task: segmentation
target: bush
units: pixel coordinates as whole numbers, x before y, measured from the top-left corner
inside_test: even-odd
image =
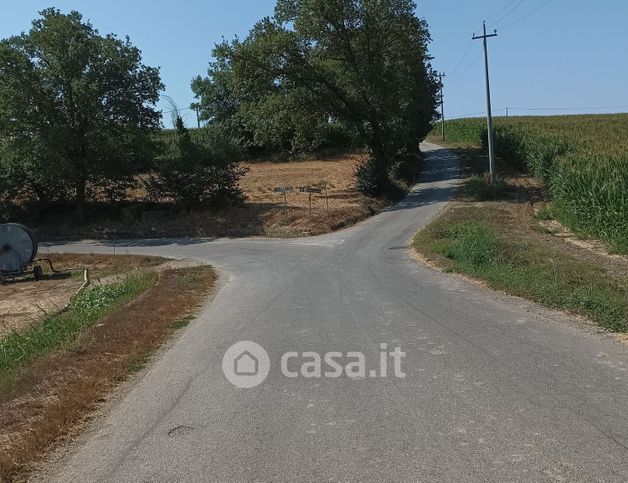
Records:
[[[170,199],[188,209],[196,205],[208,205],[214,207],[243,202],[244,196],[238,185],[239,179],[247,172],[231,159],[237,150],[233,148],[227,139],[221,138],[219,131],[209,129],[202,133],[203,143],[199,142],[200,135],[194,141],[183,124],[182,120],[179,116],[176,121],[177,129],[163,148],[163,154],[156,161],[155,169],[146,182],[146,188],[153,199]]]
[[[357,191],[368,196],[376,196],[381,194],[385,189],[387,182],[385,175],[377,164],[374,158],[368,158],[357,165],[354,172],[355,180],[355,187]]]
[[[398,160],[393,163],[389,171],[391,177],[395,179],[403,182],[409,185],[413,185],[418,177],[423,159],[420,153],[416,154],[408,154],[410,153],[399,156]]]

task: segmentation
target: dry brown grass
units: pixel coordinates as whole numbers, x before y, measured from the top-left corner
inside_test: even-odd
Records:
[[[83,276],[82,269],[88,269],[91,277],[95,279],[117,274],[156,266],[163,263],[165,259],[154,257],[117,255],[119,256],[101,255],[46,254],[40,253],[40,256],[51,259],[54,267],[58,271],[73,270],[77,271],[56,274],[51,272],[47,264],[41,264],[44,271],[44,278],[37,282],[29,277],[0,285],[0,338],[12,332],[20,332],[39,322],[49,314],[57,312],[66,305],[83,283]]]
[[[207,266],[160,272],[157,284],[141,297],[104,318],[97,326],[93,326],[84,333],[75,349],[44,357],[19,372],[18,379],[0,389],[0,481],[22,480],[47,451],[73,432],[104,399],[113,386],[142,365],[146,359],[172,332],[178,321],[189,317],[205,299],[215,284],[215,272]]]
[[[70,213],[30,222],[42,239],[85,239],[184,237],[235,237],[258,236],[285,237],[322,234],[355,223],[380,211],[388,203],[384,200],[365,197],[354,189],[354,171],[357,163],[363,158],[364,154],[346,153],[317,159],[283,162],[270,162],[243,163],[249,170],[240,183],[247,200],[243,206],[214,211],[204,209],[180,210],[169,206],[157,207],[146,205],[146,191],[136,189],[130,193],[137,205],[125,208],[101,204],[94,207],[86,225],[72,222]],[[310,214],[308,193],[298,193],[299,186],[327,186],[327,201],[324,193],[312,195],[312,211]],[[274,187],[292,185],[296,191],[288,195],[288,215],[286,219],[283,194],[274,192]]]
[[[243,163],[250,170],[241,182],[241,186],[247,197],[247,205],[266,207],[260,215],[262,222],[262,235],[284,235],[321,234],[356,222],[371,215],[385,205],[383,201],[370,199],[357,192],[354,188],[354,173],[356,165],[365,157],[360,154],[345,154],[329,158],[281,163],[268,162],[258,163]],[[288,217],[286,222],[283,194],[274,192],[274,188],[279,186],[292,186],[295,190],[287,195],[288,209]],[[300,186],[313,186],[322,188],[322,194],[312,194],[312,209],[310,213],[309,194],[299,192]]]

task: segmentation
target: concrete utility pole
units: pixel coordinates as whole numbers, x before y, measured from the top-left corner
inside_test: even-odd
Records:
[[[491,105],[489,76],[488,57],[487,38],[493,37],[497,37],[497,32],[495,29],[493,34],[486,34],[486,22],[483,22],[483,35],[477,36],[473,35],[472,39],[483,39],[485,66],[486,92],[487,106],[488,145],[489,149],[489,166],[491,179],[491,183],[495,181],[495,165],[494,156],[493,133],[493,127]]]
[[[443,89],[444,85],[443,83],[443,79],[445,76],[444,72],[437,75],[439,75],[440,88],[440,93],[441,115],[441,122],[442,140],[445,141],[446,139],[445,132],[445,128],[444,105],[444,98]]]
[[[198,106],[196,107],[195,107],[197,122],[197,127],[200,128],[201,126],[200,119],[200,115]]]

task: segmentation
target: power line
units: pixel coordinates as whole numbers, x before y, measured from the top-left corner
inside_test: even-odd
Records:
[[[510,15],[523,4],[525,0],[513,0],[505,6],[486,18],[487,20],[495,17],[501,14],[505,11],[508,10],[506,14],[501,17],[491,25],[491,27],[502,21]],[[514,21],[500,28],[507,28],[520,22],[537,12],[551,2],[553,0],[547,0],[536,8]],[[471,49],[470,42],[466,47],[462,57],[454,69],[449,73],[449,77],[452,78],[462,66],[470,52]],[[459,77],[467,73],[479,59],[481,54],[481,52],[465,70],[455,77]]]
[[[462,65],[464,61],[469,53],[473,44],[472,43],[472,39],[469,39],[463,55],[462,57],[456,66],[449,74],[449,76],[451,76],[455,74],[459,69]]]
[[[502,30],[509,27],[514,25],[522,21],[540,10],[552,1],[553,0],[546,0],[545,2],[540,5],[540,6],[521,17],[513,22],[499,28]]]
[[[510,110],[525,111],[575,111],[596,110],[619,109],[628,109],[628,105],[621,106],[610,106],[588,107],[584,107],[562,108],[527,108],[509,107]]]
[[[492,27],[496,26],[500,22],[505,19],[509,16],[515,11],[523,4],[525,0],[519,0],[517,4],[516,5],[497,20],[490,25],[490,27]]]
[[[480,58],[482,54],[482,53],[481,49],[477,54],[476,56],[466,68],[455,77],[460,77],[465,75],[466,73],[470,71],[472,67],[474,67]]]
[[[485,20],[489,20],[497,16],[506,10],[511,6],[519,0],[511,0],[510,2],[503,7],[501,8],[497,11],[489,16],[485,18]]]
[[[178,109],[174,109],[163,111],[162,112],[161,110],[162,114],[169,114],[178,111],[194,110],[191,108],[176,108]]]
[[[591,111],[596,110],[619,109],[628,109],[628,105],[619,105],[617,106],[582,107],[560,108],[551,107],[539,108],[502,107],[493,109],[495,112],[500,111],[518,111],[526,112],[547,111],[568,112],[577,111]],[[449,120],[459,119],[486,115],[486,111],[482,111],[480,112],[476,112],[449,116]]]
[[[449,117],[449,121],[457,119],[470,118],[468,117],[484,116],[486,113],[486,111],[480,111],[482,112],[466,113],[468,114],[453,115]]]

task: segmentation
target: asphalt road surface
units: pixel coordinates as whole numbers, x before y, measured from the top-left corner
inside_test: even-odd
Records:
[[[117,250],[207,261],[221,270],[224,283],[213,301],[113,408],[96,423],[46,479],[62,481],[354,481],[358,480],[445,481],[628,481],[628,347],[589,326],[521,300],[501,295],[459,278],[430,269],[412,259],[407,248],[413,233],[443,208],[457,184],[458,164],[453,153],[425,144],[428,159],[424,177],[405,201],[353,228],[324,236],[291,240],[157,240],[116,242]],[[288,352],[363,352],[369,367],[366,377],[285,377],[280,366],[281,355]],[[267,379],[255,388],[237,388],[226,379],[222,367],[224,353],[235,341],[252,340],[265,348],[271,361]],[[401,366],[404,378],[393,375],[393,359],[388,359],[388,377],[371,377],[370,367],[378,367],[381,343],[406,353]],[[83,242],[50,248],[57,251],[112,252],[112,243]],[[297,371],[304,357],[289,360],[289,370]]]

